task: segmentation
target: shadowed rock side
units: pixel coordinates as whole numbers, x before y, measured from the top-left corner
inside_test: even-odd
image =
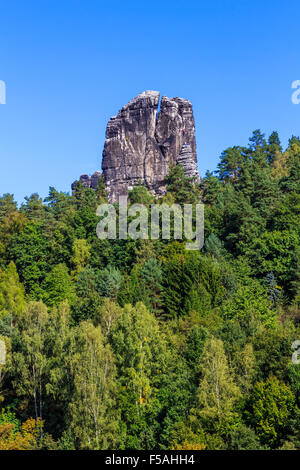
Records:
[[[160,175],[164,170],[164,159],[155,140],[155,130],[159,100],[159,93],[153,91],[140,94],[121,109],[117,116],[112,117],[108,123],[106,131],[106,140],[104,145],[102,166],[104,181],[106,185],[110,200],[114,200],[120,195],[125,195],[129,187],[136,185],[140,181],[144,182],[151,187],[156,178],[156,175]]]
[[[196,151],[195,128],[192,105],[189,101],[179,97],[171,98],[163,96],[161,100],[159,114],[158,112],[160,93],[156,91],[145,91],[126,104],[118,113],[109,120],[106,131],[106,138],[104,146],[102,164],[103,177],[110,201],[116,201],[119,195],[126,195],[128,190],[140,182],[144,183],[153,193],[160,195],[165,194],[164,180],[171,165],[181,164],[186,174],[199,180]],[[79,180],[87,187],[96,188],[100,173],[96,172],[92,177],[83,174]],[[74,190],[76,182],[71,186]]]

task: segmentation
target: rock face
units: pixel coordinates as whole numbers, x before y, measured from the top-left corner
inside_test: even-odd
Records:
[[[102,164],[103,177],[110,201],[115,202],[120,195],[126,195],[128,190],[141,181],[146,187],[155,194],[161,195],[165,193],[164,179],[168,172],[171,164],[181,164],[187,176],[192,177],[199,181],[196,150],[195,127],[192,105],[188,100],[176,97],[170,98],[163,96],[160,103],[160,93],[156,91],[145,91],[126,104],[118,113],[109,120],[106,131],[106,138],[104,146]],[[96,188],[101,173],[97,172],[92,177],[81,175],[80,180],[85,187]],[[77,182],[72,185],[73,191]],[[159,103],[160,109],[158,113]]]
[[[80,181],[85,188],[90,188],[94,190],[98,189],[97,188],[98,182],[101,176],[101,173],[97,171],[90,177],[91,176],[85,174],[80,176]],[[77,179],[71,186],[72,191],[74,191],[78,182]]]
[[[192,146],[187,143],[185,144],[184,144],[178,157],[177,158],[176,162],[177,164],[182,166],[186,175],[186,176],[195,178],[197,182],[198,180],[199,182],[199,176],[198,172],[197,163],[194,159],[194,155],[191,147]]]
[[[159,100],[159,92],[153,91],[147,91],[140,94],[121,109],[117,115],[111,118],[107,126],[102,164],[103,176],[110,200],[115,201],[119,195],[123,195],[140,181],[156,194],[164,194],[165,190],[163,182],[171,165],[182,164],[188,176],[194,176],[199,179],[197,164],[195,128],[192,105],[189,101],[182,98],[172,98],[162,97],[158,114]]]

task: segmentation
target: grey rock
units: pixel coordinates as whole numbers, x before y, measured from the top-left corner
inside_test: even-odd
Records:
[[[101,176],[101,172],[97,171],[96,172],[95,171],[91,177],[91,182],[90,187],[95,190],[97,189],[98,183]]]
[[[90,176],[86,174],[80,176],[79,181],[78,180],[74,181],[71,186],[71,188],[73,193],[73,195],[75,190],[78,183],[80,181],[85,188],[90,188],[94,190],[96,190],[98,185],[98,182],[101,176],[101,172],[97,171],[95,172],[94,172],[92,176]]]
[[[159,98],[159,92],[153,91],[147,91],[140,94],[123,107],[116,116],[112,117],[108,123],[106,131],[106,139],[103,152],[102,167],[104,181],[111,201],[116,201],[119,195],[126,195],[128,190],[140,182],[144,183],[154,194],[165,194],[164,179],[168,172],[171,164],[175,165],[184,160],[183,166],[188,175],[198,178],[195,132],[195,128],[192,105],[189,101],[182,98],[169,98],[163,95],[158,114]],[[189,155],[185,154],[185,145],[189,145]]]
[[[164,180],[169,171],[170,165],[181,164],[187,176],[192,177],[199,181],[197,162],[194,115],[191,102],[180,97],[170,98],[163,96],[161,100],[159,113],[158,113],[160,93],[156,91],[145,91],[137,96],[123,107],[118,113],[109,120],[106,131],[106,138],[103,151],[102,166],[103,177],[110,201],[115,202],[120,195],[126,195],[128,191],[140,182],[146,185],[153,194],[161,195],[165,194]],[[80,179],[84,187],[96,189],[101,173],[96,171],[92,176],[81,174]],[[76,186],[77,181],[72,186],[73,192]]]
[[[91,179],[88,174],[87,176],[86,174],[80,176],[80,180],[82,184],[85,188],[89,188],[91,185]]]
[[[199,182],[200,180],[198,172],[197,163],[195,162],[193,152],[191,147],[189,144],[185,143],[182,148],[180,153],[177,159],[177,164],[182,166],[187,177],[194,178],[195,182]]]

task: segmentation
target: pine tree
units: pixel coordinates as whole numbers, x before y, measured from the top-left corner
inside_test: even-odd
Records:
[[[165,179],[165,183],[167,186],[167,190],[174,198],[175,203],[184,204],[194,204],[199,202],[200,197],[200,193],[199,189],[195,183],[195,179],[186,176],[183,169],[181,165],[171,166],[168,174]]]
[[[141,274],[144,278],[146,289],[146,294],[149,300],[149,306],[150,310],[157,314],[161,314],[162,297],[161,299],[162,285],[162,271],[160,263],[154,258],[150,258],[144,265],[141,270]]]
[[[267,153],[268,151],[268,163],[273,164],[275,160],[279,158],[282,154],[282,148],[279,137],[278,133],[274,131],[270,136],[268,140]]]

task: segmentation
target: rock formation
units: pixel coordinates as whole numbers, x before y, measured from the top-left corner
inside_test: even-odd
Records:
[[[126,195],[128,190],[141,181],[150,190],[157,195],[165,193],[164,179],[168,172],[171,164],[181,164],[187,176],[192,177],[199,181],[196,150],[195,128],[192,105],[188,100],[181,98],[169,98],[163,95],[158,113],[160,92],[152,91],[145,91],[126,104],[118,113],[109,120],[106,131],[106,138],[104,146],[102,164],[103,177],[110,201],[116,201],[119,195]],[[80,179],[84,186],[94,188],[100,172],[96,172],[91,178],[87,175],[82,175]]]
[[[101,176],[101,172],[97,171],[90,177],[88,174],[81,175],[79,180],[85,188],[90,188],[94,190],[98,189],[97,188],[98,182]],[[74,191],[78,182],[77,179],[71,186],[72,191]]]

